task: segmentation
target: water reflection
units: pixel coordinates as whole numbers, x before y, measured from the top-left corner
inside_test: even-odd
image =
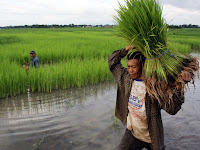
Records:
[[[85,101],[91,96],[95,99],[100,95],[104,95],[106,91],[110,90],[114,86],[114,82],[106,83],[105,83],[97,85],[89,86],[81,88],[73,88],[63,91],[65,90],[54,91],[51,93],[33,93],[27,92],[27,94],[24,94],[16,97],[4,99],[0,101],[0,117],[5,118],[10,118],[20,116],[24,116],[33,114],[48,113],[54,113],[55,111],[59,111],[63,109],[65,110],[70,108],[77,104],[82,106],[85,105]]]
[[[0,149],[7,150],[22,150],[33,149],[35,144],[37,145],[45,136],[45,139],[39,149],[49,150],[60,149],[71,149],[72,147],[71,141],[73,141],[73,145],[78,145],[75,149],[94,149],[94,147],[108,147],[105,149],[110,149],[116,142],[116,140],[120,140],[121,136],[119,136],[120,132],[116,132],[112,126],[113,120],[116,91],[116,86],[114,82],[110,82],[78,89],[70,89],[63,91],[55,91],[51,94],[47,93],[30,93],[12,98],[5,99],[0,102],[0,144]],[[108,142],[109,136],[113,137],[109,145],[102,145],[102,141]],[[118,135],[118,138],[114,137]]]

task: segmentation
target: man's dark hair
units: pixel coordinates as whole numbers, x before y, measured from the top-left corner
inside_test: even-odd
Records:
[[[128,54],[127,57],[128,60],[133,59],[137,59],[143,67],[144,64],[146,59],[146,57],[139,51],[135,51],[135,52]]]
[[[30,54],[36,54],[35,51],[30,51]]]

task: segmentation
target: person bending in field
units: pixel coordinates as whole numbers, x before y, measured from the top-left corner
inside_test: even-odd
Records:
[[[165,150],[164,142],[164,138],[163,127],[161,116],[161,109],[164,109],[168,114],[175,115],[181,108],[181,106],[184,101],[184,95],[180,93],[178,88],[178,92],[172,96],[174,106],[173,104],[171,107],[166,108],[164,102],[160,103],[156,100],[152,100],[147,91],[146,90],[142,75],[142,68],[146,59],[142,53],[138,51],[132,53],[127,56],[128,59],[127,68],[122,67],[121,58],[125,57],[129,50],[133,49],[133,46],[130,45],[125,48],[115,51],[109,56],[108,60],[109,64],[109,68],[115,78],[118,86],[117,91],[117,97],[115,110],[115,114],[118,119],[120,119],[123,125],[127,124],[127,128],[123,137],[118,147],[118,150],[140,150],[145,147],[149,150]],[[182,79],[186,82],[191,81],[191,76],[189,72],[184,71],[181,73]]]
[[[31,59],[30,63],[26,63],[29,65],[27,67],[26,65],[26,70],[28,70],[30,66],[32,67],[39,68],[40,67],[40,63],[39,59],[36,55],[35,51],[31,51],[30,54],[30,55],[32,59]]]

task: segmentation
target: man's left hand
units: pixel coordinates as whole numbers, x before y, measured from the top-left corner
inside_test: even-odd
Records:
[[[191,81],[191,76],[189,72],[187,71],[182,71],[181,74],[182,79],[186,82],[186,83]]]
[[[29,66],[25,66],[26,70],[26,72],[29,68]]]

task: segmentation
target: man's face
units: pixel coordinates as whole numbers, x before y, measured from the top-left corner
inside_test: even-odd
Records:
[[[35,56],[35,54],[30,54],[30,55],[33,59]]]
[[[139,59],[130,59],[129,61],[128,59],[127,68],[128,66],[128,71],[130,75],[131,78],[134,79],[141,79],[142,70],[141,72],[142,69],[140,68],[142,67],[139,61],[137,60]]]

